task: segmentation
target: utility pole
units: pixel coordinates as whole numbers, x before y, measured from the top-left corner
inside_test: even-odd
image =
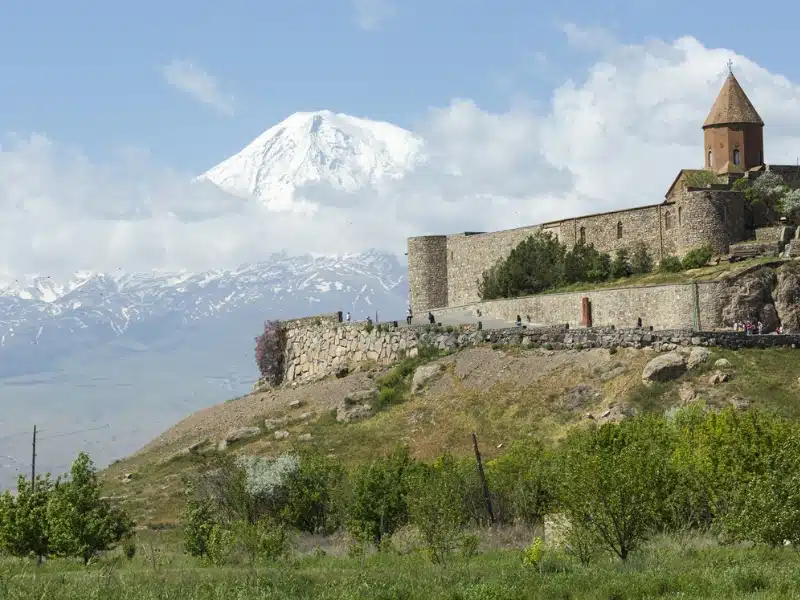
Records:
[[[31,491],[35,493],[35,474],[36,452],[36,440],[37,428],[35,424],[33,429],[32,448],[32,452],[31,475]]]
[[[473,431],[472,435],[473,445],[476,458],[477,468],[481,482],[485,501],[488,514],[491,525],[495,522],[489,489],[486,479],[478,446],[477,437]]]

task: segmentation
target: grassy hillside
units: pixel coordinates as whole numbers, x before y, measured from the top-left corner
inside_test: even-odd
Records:
[[[683,401],[689,388],[712,406],[749,404],[774,410],[791,417],[800,416],[800,360],[793,349],[714,351],[709,362],[676,381],[646,389],[641,383],[641,369],[655,355],[652,350],[620,349],[617,353],[602,349],[563,352],[484,347],[465,350],[436,360],[441,372],[418,394],[404,393],[402,400],[363,421],[347,424],[335,421],[335,407],[345,394],[373,386],[388,371],[373,369],[336,379],[234,399],[186,418],[133,456],[109,467],[103,474],[107,493],[116,496],[139,524],[154,526],[176,523],[184,502],[182,476],[195,468],[191,457],[175,453],[204,438],[214,443],[235,427],[263,424],[265,418],[288,417],[296,422],[280,427],[290,433],[287,439],[277,440],[271,431],[234,444],[224,451],[272,457],[290,451],[294,445],[310,445],[349,464],[358,463],[400,444],[407,444],[416,458],[431,459],[446,451],[465,456],[472,452],[470,433],[476,432],[486,458],[501,455],[512,441],[529,435],[545,440],[559,439],[570,429],[591,421],[601,422],[635,412],[662,411]],[[717,358],[727,358],[733,365],[731,380],[714,386],[708,380]],[[311,434],[310,441],[298,441],[300,434]],[[122,481],[127,472],[133,475],[131,481]]]

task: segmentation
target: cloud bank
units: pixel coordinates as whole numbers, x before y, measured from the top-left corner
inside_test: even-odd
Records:
[[[486,112],[469,99],[454,99],[449,106],[434,109],[414,128],[426,141],[427,163],[387,190],[348,194],[312,189],[303,191],[314,212],[270,212],[259,201],[231,197],[208,184],[190,184],[191,176],[155,166],[144,156],[124,152],[108,164],[93,164],[85,157],[40,136],[9,138],[0,151],[0,273],[67,275],[77,269],[104,270],[193,269],[220,268],[260,259],[275,251],[337,253],[376,248],[403,253],[406,236],[514,227],[583,214],[659,202],[679,168],[702,166],[703,156],[701,126],[726,74],[726,60],[733,59],[735,73],[765,121],[765,152],[768,163],[795,164],[800,154],[800,87],[727,49],[708,49],[692,37],[635,45],[615,44],[607,34],[570,26],[568,39],[596,54],[596,61],[581,81],[566,81],[553,92],[550,106],[538,111],[521,102],[501,113]]]

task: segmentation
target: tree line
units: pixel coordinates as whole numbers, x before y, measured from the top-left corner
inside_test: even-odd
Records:
[[[183,519],[186,551],[217,564],[277,557],[286,553],[293,531],[329,534],[344,529],[352,540],[351,552],[360,554],[367,547],[390,548],[396,535],[411,528],[416,533],[418,546],[436,563],[446,563],[454,553],[471,554],[478,544],[469,527],[494,523],[540,526],[547,517],[562,524],[567,550],[586,564],[605,552],[625,560],[654,534],[711,532],[728,541],[744,540],[774,546],[800,543],[800,441],[797,424],[767,412],[726,410],[716,413],[699,404],[663,415],[644,415],[605,425],[589,424],[552,446],[529,438],[513,444],[506,454],[484,465],[493,512],[490,516],[474,460],[445,455],[431,463],[419,462],[405,446],[350,469],[337,459],[307,449],[277,458],[204,456],[198,475],[188,482],[191,496]],[[537,556],[541,549],[534,544],[529,553]]]

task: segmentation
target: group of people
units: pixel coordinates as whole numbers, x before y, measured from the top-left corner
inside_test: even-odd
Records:
[[[738,332],[743,331],[747,335],[759,334],[758,335],[763,334],[764,326],[760,320],[755,323],[749,320],[743,322],[737,321],[734,324],[734,331]],[[776,327],[776,333],[781,334],[781,326]]]

